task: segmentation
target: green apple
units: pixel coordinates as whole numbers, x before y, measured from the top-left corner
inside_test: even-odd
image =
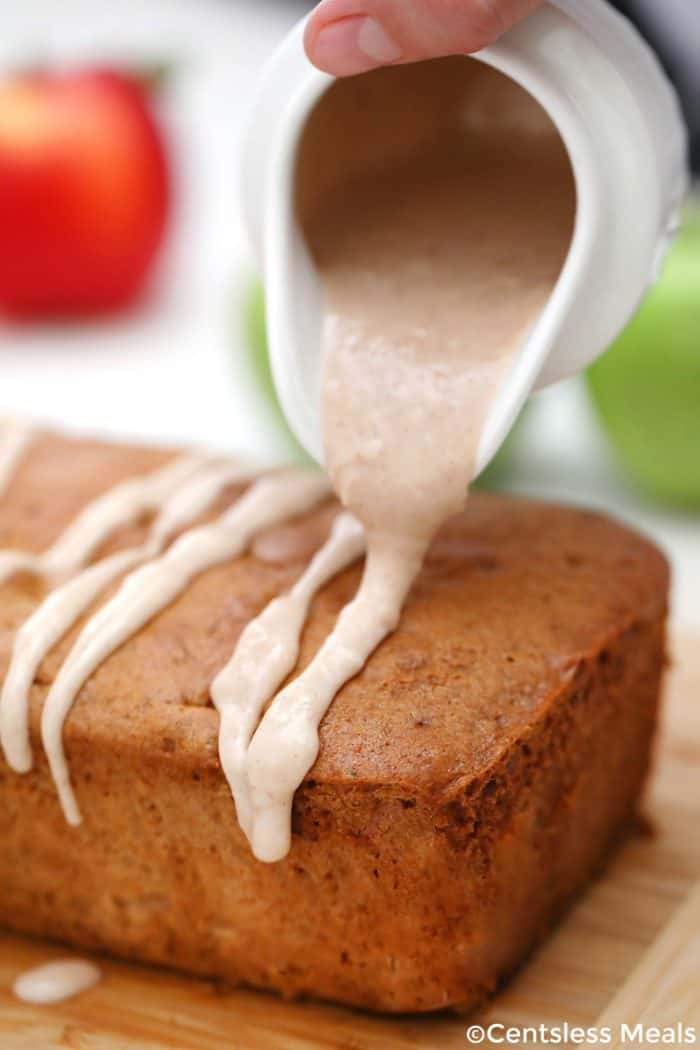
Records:
[[[275,388],[269,360],[265,316],[265,300],[262,284],[258,281],[253,281],[244,300],[243,313],[244,334],[247,351],[247,363],[254,383],[270,411],[270,417],[288,447],[285,451],[294,459],[307,463],[310,459],[293,434],[283,413]]]
[[[249,360],[255,383],[274,409],[281,413],[272,377],[268,355],[266,332],[264,295],[262,286],[258,281],[251,285],[245,304],[245,331],[249,352]]]
[[[689,508],[700,508],[700,201],[690,214],[667,260],[661,279],[648,296],[633,320],[616,342],[588,371],[588,385],[592,400],[619,461],[639,488],[658,500]]]

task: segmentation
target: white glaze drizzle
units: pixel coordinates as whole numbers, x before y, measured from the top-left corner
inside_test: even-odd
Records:
[[[207,510],[225,486],[248,479],[252,472],[251,468],[225,462],[215,464],[187,479],[164,504],[143,545],[118,552],[89,567],[51,592],[19,630],[15,638],[11,660],[0,696],[0,744],[10,767],[19,773],[27,773],[32,767],[28,722],[30,690],[41,662],[92,603],[112,582],[141,563],[156,556],[171,538]]]
[[[220,761],[235,800],[238,822],[252,844],[257,840],[248,779],[248,747],[265,705],[297,663],[301,635],[313,598],[328,581],[363,555],[365,547],[363,529],[351,514],[343,513],[336,516],[329,538],[288,593],[274,599],[244,628],[231,659],[216,677],[211,688],[211,697],[220,715],[219,744]]]
[[[116,594],[86,624],[50,689],[43,708],[41,724],[42,741],[66,819],[72,825],[80,824],[81,816],[72,788],[62,741],[63,724],[80,689],[91,674],[134,633],[174,600],[197,575],[241,554],[258,532],[312,509],[330,493],[329,483],[323,475],[300,469],[290,469],[256,482],[234,506],[213,523],[185,533],[159,558],[143,566],[125,578]]]
[[[48,1005],[71,998],[92,988],[101,979],[101,971],[93,962],[81,959],[65,958],[43,964],[25,972],[17,977],[13,984],[13,994],[24,1002],[40,1005]]]
[[[0,498],[5,493],[26,451],[36,436],[36,429],[31,423],[20,420],[11,420],[4,423],[0,432]]]
[[[54,584],[71,577],[87,563],[94,552],[118,529],[135,521],[144,514],[156,511],[186,480],[213,461],[203,455],[183,455],[156,471],[118,484],[87,505],[49,548],[42,555],[13,550],[0,550],[0,584],[20,572],[33,573]]]
[[[249,800],[250,839],[253,852],[259,860],[274,862],[283,859],[291,845],[291,813],[294,794],[318,755],[318,725],[335,696],[345,683],[361,670],[374,650],[397,626],[405,597],[420,566],[423,551],[397,553],[389,548],[379,552],[368,542],[366,566],[361,585],[354,599],[343,608],[334,629],[305,670],[275,697],[263,716],[248,749],[246,765]]]

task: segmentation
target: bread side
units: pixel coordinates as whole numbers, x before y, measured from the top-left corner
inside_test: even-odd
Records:
[[[0,922],[15,929],[292,994],[308,994],[384,1010],[422,1010],[477,1001],[513,968],[595,871],[633,813],[647,768],[663,664],[667,569],[661,556],[644,540],[597,515],[479,495],[437,539],[399,630],[341,693],[322,724],[320,757],[295,799],[293,848],[287,860],[269,867],[253,860],[240,830],[216,754],[217,715],[206,703],[208,681],[228,657],[245,622],[300,574],[310,549],[322,539],[333,511],[327,506],[256,546],[258,553],[205,574],[179,600],[111,658],[85,687],[66,724],[66,747],[84,821],[78,830],[65,827],[39,746],[37,732],[42,700],[68,642],[46,660],[33,695],[32,726],[36,770],[19,778],[0,761]],[[85,501],[126,475],[157,466],[159,453],[47,438],[33,450],[0,508],[0,541],[41,550]],[[358,580],[358,569],[343,574],[319,596],[305,634],[300,665],[307,663]],[[4,673],[13,631],[41,596],[31,580],[17,580],[0,588],[0,677]],[[143,528],[116,537],[114,546],[135,543]]]

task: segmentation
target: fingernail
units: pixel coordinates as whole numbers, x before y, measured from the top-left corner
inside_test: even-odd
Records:
[[[366,17],[362,19],[357,38],[357,45],[360,51],[371,60],[379,64],[391,63],[398,60],[401,56],[401,50],[392,38],[378,21],[370,17]]]
[[[392,63],[401,58],[402,52],[400,48],[379,22],[368,16],[353,16],[331,23],[323,28],[316,39],[311,55],[312,60],[323,69],[336,75],[350,75],[370,70],[379,66]]]

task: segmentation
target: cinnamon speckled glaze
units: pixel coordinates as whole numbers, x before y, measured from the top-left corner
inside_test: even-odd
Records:
[[[598,514],[477,493],[435,540],[398,628],[340,693],[321,724],[319,758],[295,796],[291,853],[273,866],[255,860],[239,827],[217,751],[218,715],[208,700],[211,681],[227,661],[243,627],[269,600],[292,585],[328,534],[335,511],[330,500],[254,544],[253,552],[205,573],[104,663],[83,688],[65,723],[64,741],[83,824],[66,826],[38,739],[42,701],[81,624],[43,662],[32,691],[31,736],[37,766],[23,777],[0,765],[0,923],[17,930],[243,984],[388,1011],[423,1011],[476,1004],[512,971],[596,872],[635,814],[649,762],[663,667],[668,568],[650,543]],[[38,434],[0,501],[0,546],[41,552],[92,498],[124,479],[158,468],[176,454]],[[316,596],[302,640],[299,668],[307,664],[358,585],[361,564],[340,574]],[[43,596],[41,581],[21,575],[0,586],[0,680],[7,668],[14,632]],[[122,529],[96,556],[143,542],[150,522]],[[211,514],[222,511],[244,488],[227,488]]]

